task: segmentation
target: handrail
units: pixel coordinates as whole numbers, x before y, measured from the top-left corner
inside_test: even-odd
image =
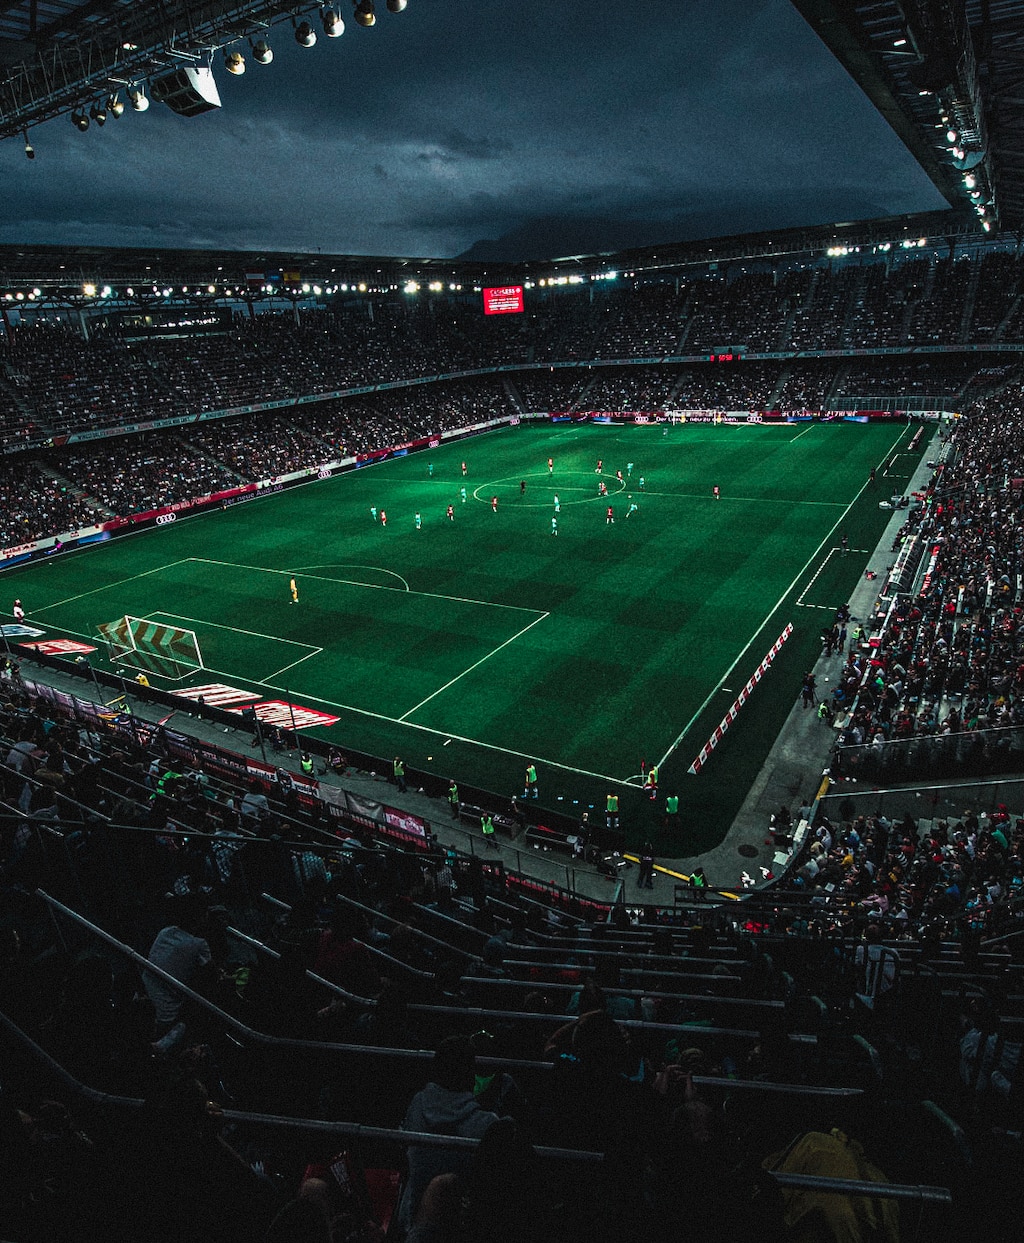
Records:
[[[413,925],[379,911],[343,894],[337,893],[334,900],[338,900],[371,916],[376,920],[407,929],[418,938],[455,954],[479,961],[479,955],[475,955],[468,951],[450,944]],[[264,893],[262,897],[267,898],[271,896]]]
[[[78,809],[94,819],[109,821],[109,817],[98,811],[82,803],[54,787],[46,787],[53,790],[56,796],[66,803]],[[37,788],[41,788],[45,785],[32,775],[22,773],[16,769],[4,763],[0,763],[0,770],[11,775],[16,779],[28,783]],[[13,813],[21,810],[5,801],[2,805],[11,807]],[[32,813],[21,813],[23,818],[30,819]]]
[[[614,987],[605,987],[602,992],[610,996],[621,996],[638,1000],[648,998],[739,1006],[763,1009],[784,1009],[786,1004],[784,1000],[719,996],[714,994],[690,993]],[[524,989],[535,990],[542,987],[545,991],[566,992],[578,992],[582,986],[583,980],[579,984],[526,980],[498,979],[481,976],[467,976],[462,979],[472,984],[501,989]]]
[[[650,977],[654,976],[680,980],[707,981],[741,984],[745,982],[740,975],[709,972],[659,969],[639,966],[620,969],[622,975]],[[525,968],[537,970],[575,970],[592,973],[594,968],[584,963],[573,963],[566,960],[540,960],[509,958],[503,958],[501,965],[506,968]],[[690,960],[679,959],[680,966]]]
[[[219,1116],[225,1120],[240,1125],[255,1125],[280,1130],[296,1130],[316,1134],[340,1135],[352,1140],[396,1143],[406,1147],[422,1147],[455,1150],[474,1150],[482,1140],[466,1137],[439,1135],[347,1122],[299,1118],[229,1109],[222,1109]],[[916,1200],[928,1203],[951,1204],[950,1192],[942,1188],[893,1184],[862,1183],[855,1180],[830,1179],[768,1171],[780,1185],[808,1187],[845,1194],[870,1194],[882,1198]],[[145,1100],[105,1092],[84,1084],[73,1076],[0,1010],[0,1025],[17,1040],[72,1092],[95,1104],[131,1109],[143,1109]],[[536,1146],[533,1151],[543,1159],[595,1163],[604,1160],[604,1153],[548,1146]],[[735,1081],[727,1080],[722,1082],[735,1087]],[[860,1090],[842,1090],[848,1093]]]
[[[395,958],[379,948],[357,938],[352,938],[356,943],[369,952],[397,966],[406,972],[422,979],[432,980],[435,974],[414,967]],[[260,895],[262,899],[284,911],[291,913],[291,906],[283,901],[265,892]]]
[[[336,895],[349,906],[356,908],[370,916],[403,928],[408,928],[448,952],[455,952],[477,964],[482,961],[480,957],[427,934],[390,916],[384,915],[365,905],[343,895]],[[623,969],[623,974],[636,975],[660,975],[689,980],[703,980],[720,982],[725,980],[737,983],[743,983],[741,976],[695,972],[677,971],[658,971],[645,965],[636,967]],[[371,952],[399,965],[408,972],[424,978],[433,978],[432,973],[420,970],[403,963],[376,947],[356,938],[359,944]],[[504,959],[503,966],[530,968],[570,967],[574,964],[530,960]],[[291,911],[291,907],[286,903],[265,892],[260,897],[283,910]],[[681,964],[698,961],[661,955],[656,957],[661,961]],[[585,964],[575,964],[576,969],[590,970]],[[614,956],[633,961],[637,961],[624,954]],[[710,963],[715,962],[714,958],[699,961]],[[653,957],[644,961],[654,961]],[[467,977],[473,979],[484,977]],[[589,951],[581,950],[583,954]],[[510,949],[516,946],[510,945]]]
[[[409,1013],[447,1015],[456,1018],[467,1018],[509,1020],[545,1023],[552,1026],[561,1026],[572,1019],[572,1015],[527,1011],[517,1011],[479,1007],[469,1007],[413,1002],[405,1006]],[[709,1035],[755,1040],[760,1038],[761,1032],[756,1030],[687,1024],[687,1031]],[[681,1024],[653,1022],[645,1020],[617,1019],[619,1025],[640,1031],[669,1032],[677,1034]],[[230,925],[224,929],[227,934],[263,953],[280,960],[281,954],[265,943]],[[338,985],[307,969],[304,976],[329,991],[347,997],[352,997]],[[807,1039],[815,1039],[808,1034]]]

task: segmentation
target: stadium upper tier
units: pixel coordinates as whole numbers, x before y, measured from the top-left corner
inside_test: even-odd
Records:
[[[221,306],[205,334],[164,320],[108,305],[53,312],[27,311],[0,336],[0,429],[9,449],[71,432],[227,410],[260,402],[314,398],[385,384],[511,367],[525,408],[569,405],[585,398],[591,408],[625,403],[647,409],[736,403],[738,408],[840,408],[847,399],[867,397],[961,399],[968,382],[981,371],[983,385],[1016,366],[1024,346],[1021,300],[1024,266],[1013,252],[948,258],[934,252],[854,265],[724,270],[643,283],[623,281],[532,291],[524,314],[483,317],[476,294],[410,296],[402,292],[357,295],[250,316]],[[721,378],[670,367],[598,378],[588,396],[586,364],[687,360],[691,365],[723,352],[743,355],[743,378]],[[901,361],[889,370],[839,357],[855,351],[910,353],[924,350],[963,352]],[[792,359],[793,353],[831,354],[828,363]],[[569,374],[552,381],[545,369],[560,363]]]

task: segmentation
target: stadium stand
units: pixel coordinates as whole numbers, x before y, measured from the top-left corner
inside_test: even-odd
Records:
[[[291,752],[254,785],[173,746],[141,689],[137,715],[67,694],[68,667],[37,675],[31,657],[4,660],[0,687],[0,1044],[5,1050],[2,1227],[12,1238],[146,1240],[399,1239],[542,1240],[784,1239],[794,1172],[827,1168],[872,1186],[813,1188],[874,1217],[875,1237],[1001,1237],[1020,1174],[1024,806],[991,805],[981,791],[953,815],[910,797],[925,779],[1019,772],[1024,706],[1021,614],[1024,393],[1006,359],[955,354],[908,358],[746,360],[731,367],[680,363],[445,380],[87,443],[24,449],[0,459],[5,544],[393,444],[530,409],[823,409],[828,399],[972,396],[893,551],[908,570],[836,660],[834,793],[806,809],[790,871],[742,902],[625,903],[613,878],[598,898],[570,892],[466,851],[442,816],[417,843],[371,829],[339,810],[366,773],[318,755],[321,798],[301,792]],[[258,316],[206,341],[134,343],[100,331],[87,343],[67,329],[17,329],[4,357],[4,417],[13,431],[87,429],[500,364],[692,355],[732,343],[753,351],[1009,340],[1017,307],[1017,258],[1003,254],[704,277],[588,297],[559,294],[503,337],[454,303],[443,315],[395,301],[366,312]],[[847,782],[884,779],[909,789],[898,815]],[[212,714],[197,713],[188,730],[218,739]],[[422,812],[436,794],[387,795]],[[65,687],[61,699],[42,691],[44,675]],[[244,724],[227,744],[249,748]]]

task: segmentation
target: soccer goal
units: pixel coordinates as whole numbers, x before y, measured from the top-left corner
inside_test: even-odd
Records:
[[[193,630],[126,615],[114,622],[99,624],[97,638],[106,645],[112,663],[117,664],[174,681],[179,680],[204,667],[197,637]]]

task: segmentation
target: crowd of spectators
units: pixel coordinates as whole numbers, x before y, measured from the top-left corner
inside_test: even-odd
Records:
[[[877,634],[852,647],[839,681],[839,706],[850,713],[839,758],[849,772],[894,774],[911,755],[931,757],[931,771],[947,770],[954,761],[977,773],[1006,762],[1014,766],[1021,749],[1020,728],[1024,723],[1024,632],[1020,622],[1024,597],[1024,514],[1022,436],[1024,428],[1024,392],[1016,388],[979,403],[955,431],[954,450],[920,507],[910,511],[894,552],[915,540],[926,560],[924,582],[917,591],[895,594],[890,607],[879,613]],[[927,745],[893,747],[894,742],[928,738]]]
[[[225,464],[203,453],[181,434],[169,431],[159,431],[72,446],[65,450],[48,450],[43,457],[53,471],[103,513],[101,518],[122,517],[194,498],[236,485],[240,481]],[[51,478],[52,488],[62,486]]]
[[[599,920],[522,899],[497,880],[484,889],[450,849],[408,856],[301,804],[287,778],[246,786],[165,751],[166,739],[72,717],[28,695],[11,665],[0,686],[0,881],[0,1009],[76,1078],[94,1088],[145,1101],[138,1112],[93,1110],[52,1082],[42,1091],[39,1062],[8,1041],[15,1071],[3,1086],[5,1175],[0,1198],[12,1237],[202,1240],[375,1240],[393,1214],[392,1238],[449,1243],[532,1240],[569,1243],[678,1238],[680,1199],[700,1199],[701,1215],[686,1231],[695,1240],[783,1239],[782,1208],[754,1194],[760,1162],[778,1160],[801,1133],[855,1128],[889,1176],[941,1184],[950,1177],[922,1112],[917,1126],[874,1093],[848,1107],[814,1095],[822,1085],[858,1090],[876,1073],[850,1035],[861,1028],[851,1009],[875,953],[894,948],[873,988],[869,1033],[878,1039],[883,993],[900,994],[899,964],[951,962],[996,986],[1012,964],[982,951],[981,936],[1012,928],[1024,863],[1024,826],[1002,808],[950,822],[818,814],[806,863],[768,904],[668,925],[616,905]],[[928,1016],[938,1047],[908,1085],[896,1049],[920,1036],[891,1013],[888,1094],[912,1098],[923,1074],[944,1105],[972,1110],[977,1056],[994,1029],[954,1010]],[[343,1121],[483,1140],[478,1150],[410,1149],[402,1196],[396,1194],[403,1163],[396,1149],[362,1160],[344,1138],[223,1122],[221,1109]],[[148,959],[138,966],[33,896],[40,885]],[[1002,1045],[983,1098],[1007,1096],[1017,1075],[1013,1051]],[[542,1145],[604,1153],[600,1166],[565,1165],[537,1153]],[[833,1019],[815,1037],[806,1034],[812,992],[835,1004]],[[290,1043],[273,1051],[232,1034],[231,1021]],[[961,1086],[941,1079],[959,1057],[970,1063]],[[736,1091],[786,1082],[791,1097]],[[214,1012],[174,988],[175,979],[218,1007]],[[410,1051],[437,1046],[432,1062]]]
[[[8,548],[59,533],[66,533],[95,524],[103,519],[96,507],[65,483],[60,483],[41,470],[36,462],[27,460],[23,457],[0,457],[0,547]]]
[[[400,291],[340,299],[326,306],[236,316],[234,324],[188,337],[132,336],[129,327],[115,320],[92,323],[86,340],[77,322],[22,324],[0,341],[0,421],[14,439],[31,431],[48,434],[230,409],[260,401],[289,400],[378,384],[503,366],[710,354],[739,348],[747,352],[887,348],[1009,342],[1020,339],[1020,259],[1006,252],[979,256],[914,253],[895,261],[890,254],[836,266],[733,263],[699,274],[531,291],[523,315],[482,316],[477,295],[462,291],[414,298]]]

